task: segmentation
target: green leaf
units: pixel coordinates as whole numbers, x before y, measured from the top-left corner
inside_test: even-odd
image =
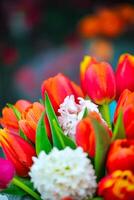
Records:
[[[76,147],[76,144],[67,136],[63,133],[62,129],[58,127],[55,121],[53,121],[53,124],[58,137],[62,139],[62,143],[64,143],[64,147],[68,146],[73,149],[77,148]]]
[[[108,132],[105,129],[98,121],[92,118],[91,118],[95,131],[96,145],[96,149],[95,156],[94,160],[95,170],[98,180],[104,175],[105,164],[106,156],[111,140],[111,139]]]
[[[21,118],[21,114],[17,108],[13,105],[8,103],[7,106],[12,109],[14,113],[18,120],[22,119]]]
[[[18,196],[22,196],[26,195],[26,192],[19,188],[13,184],[11,183],[8,187],[8,188],[0,192],[3,194],[9,194]]]
[[[115,124],[113,133],[112,140],[113,141],[117,139],[122,139],[126,138],[124,125],[123,120],[123,113],[121,109],[117,119],[116,124]]]
[[[89,114],[87,107],[84,109],[84,111],[82,119],[88,116],[88,112]]]
[[[45,125],[44,120],[45,111],[44,111],[41,116],[38,122],[37,128],[36,131],[36,145],[35,143],[36,147],[36,151],[37,155],[42,151],[45,151],[47,154],[51,151],[52,147],[52,146],[48,138],[46,129]]]
[[[1,191],[2,194],[7,194],[19,196],[24,197],[22,196],[27,195],[27,192],[26,192],[17,186],[12,183],[7,187],[9,188],[5,188],[7,189]],[[17,177],[18,179],[29,187],[34,191],[34,189],[33,185],[28,179],[24,178]]]
[[[66,146],[70,146],[72,148],[76,148],[76,146],[74,142],[67,136],[65,136],[62,129],[61,128],[56,115],[50,101],[49,97],[48,96],[46,92],[45,97],[45,107],[48,119],[50,124],[51,130],[52,135],[53,145],[59,149],[62,149],[66,147]]]

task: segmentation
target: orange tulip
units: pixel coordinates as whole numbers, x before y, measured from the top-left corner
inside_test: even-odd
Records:
[[[116,81],[117,93],[117,97],[118,99],[121,93],[122,93],[124,89],[129,89],[130,91],[134,91],[134,56],[133,56],[129,54],[124,54],[120,56],[116,71]]]
[[[10,160],[13,164],[15,168],[17,175],[24,177],[28,175],[29,170],[32,164],[32,157],[35,156],[35,151],[32,145],[31,145],[20,137],[20,136],[10,133],[7,129],[0,129],[0,144],[4,152],[4,153],[8,160]]]
[[[75,84],[75,83],[71,81],[65,76],[61,74],[59,74],[55,76],[44,81],[42,84],[41,91],[42,89],[42,95],[43,99],[46,91],[47,92],[53,106],[56,113],[58,113],[58,109],[60,104],[63,103],[65,97],[72,94],[76,97],[77,100],[77,97],[83,97],[83,95],[82,91],[79,86]]]
[[[19,125],[24,134],[34,143],[35,143],[36,131],[37,125],[42,113],[44,110],[44,106],[41,104],[37,102],[34,102],[28,109],[23,112],[22,113],[22,118],[23,119],[19,120]],[[46,117],[46,115],[44,119],[46,125],[47,131],[49,138],[51,138],[50,130],[48,121]]]
[[[114,73],[111,66],[108,63],[104,62],[101,62],[97,63],[90,64],[90,65],[86,70],[86,66],[85,67],[85,80],[83,84],[87,85],[86,87],[87,93],[92,100],[94,102],[97,104],[102,105],[102,104],[111,102],[115,97],[116,93],[116,87]],[[82,64],[84,69],[84,64],[85,66],[86,64],[85,60]],[[91,63],[94,61],[90,62]]]
[[[111,144],[107,158],[106,167],[107,167],[107,171],[110,173],[114,171],[119,169],[120,170],[130,170],[134,172],[134,140],[131,140],[123,139],[121,140],[116,140]]]
[[[112,174],[108,175],[101,180],[98,185],[98,195],[103,197],[104,199],[105,200],[133,200],[134,198],[134,174],[130,171],[128,170],[124,171],[116,170],[118,171],[114,171]]]
[[[88,153],[90,157],[94,157],[95,153],[95,131],[92,123],[90,117],[90,115],[93,117],[97,120],[102,124],[109,134],[111,137],[111,131],[101,118],[99,114],[95,112],[93,112],[88,116],[86,117],[79,122],[76,128],[76,143],[77,145],[82,147],[84,151]]]
[[[85,82],[85,77],[87,69],[93,64],[96,64],[97,62],[95,59],[95,58],[89,56],[85,56],[84,59],[80,64],[80,75],[81,85],[82,89],[85,94],[87,93],[87,84]]]
[[[3,128],[5,127],[9,129],[12,133],[14,133],[18,134],[19,129],[18,120],[15,114],[11,108],[7,107],[5,107],[2,111],[2,117],[0,119],[0,124]],[[14,106],[21,112],[25,110],[30,104],[31,103],[25,100],[18,100]]]
[[[116,110],[114,116],[114,123],[115,123],[119,115],[119,113],[122,109],[123,115],[123,121],[125,129],[126,135],[127,138],[130,139],[134,139],[134,92],[130,92],[130,91],[126,89],[127,90],[124,90],[122,94],[121,94],[117,104]]]

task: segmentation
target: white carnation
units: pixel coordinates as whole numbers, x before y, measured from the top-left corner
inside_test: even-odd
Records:
[[[83,98],[79,97],[78,98],[79,103],[78,105],[75,101],[74,95],[70,95],[72,96],[67,96],[64,100],[64,101],[60,106],[59,110],[57,111],[61,114],[60,115],[58,118],[60,124],[65,134],[65,135],[69,135],[71,138],[75,140],[75,137],[76,127],[79,121],[83,118],[83,113],[84,115],[85,108],[87,108],[88,112],[94,112],[92,111],[99,113],[98,106],[90,101],[91,100],[84,100]]]
[[[42,152],[40,153],[38,158],[34,157],[33,159],[34,163],[32,167],[31,168],[29,175],[31,176],[31,181],[33,182],[34,186],[39,192],[41,194],[41,198],[44,200],[61,200],[61,199],[69,196],[75,200],[81,200],[84,198],[88,197],[92,197],[96,190],[97,185],[95,173],[92,165],[90,161],[87,157],[87,154],[83,152],[82,148],[80,147],[74,150],[68,147],[64,148],[66,149],[60,151],[56,148],[52,148],[54,149],[47,155],[46,153]]]

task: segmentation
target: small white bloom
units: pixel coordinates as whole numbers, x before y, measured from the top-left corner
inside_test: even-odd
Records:
[[[40,153],[38,158],[33,158],[34,163],[32,167],[31,168],[29,175],[31,176],[31,181],[33,182],[34,186],[39,192],[41,194],[41,198],[44,200],[59,200],[68,196],[74,199],[75,200],[81,200],[84,198],[88,197],[92,197],[96,190],[97,185],[95,173],[92,165],[90,161],[87,157],[87,154],[83,152],[82,148],[80,147],[74,150],[68,147],[64,148],[66,149],[60,151],[56,148],[52,148],[54,149],[48,155],[43,152]]]
[[[76,127],[78,123],[82,118],[86,107],[89,113],[90,112],[94,112],[92,111],[99,113],[98,106],[90,101],[91,100],[84,100],[83,98],[79,97],[78,98],[79,103],[78,105],[75,101],[74,95],[70,95],[72,96],[67,96],[64,100],[64,101],[60,106],[59,110],[57,111],[61,114],[60,115],[58,118],[60,124],[64,131],[65,135],[69,135],[71,138],[75,140],[75,137]]]
[[[1,195],[0,193],[0,200],[8,200],[7,196],[5,195]]]

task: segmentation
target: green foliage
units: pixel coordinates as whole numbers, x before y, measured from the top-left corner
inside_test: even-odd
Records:
[[[28,192],[26,192],[22,189],[12,183],[7,187],[9,188],[5,188],[7,189],[1,191],[2,194],[7,194],[14,195],[22,197],[28,194],[26,193]],[[23,183],[29,187],[34,191],[34,189],[33,185],[30,181],[30,180],[26,178],[22,178],[18,177],[16,178],[18,179]]]
[[[96,174],[98,180],[100,180],[100,178],[104,175],[105,163],[107,153],[111,140],[111,139],[108,132],[105,129],[98,121],[92,118],[93,119],[91,119],[95,130],[96,144],[96,149],[94,161],[94,165]]]
[[[41,116],[39,121],[38,122],[37,128],[36,131],[36,144],[35,142],[36,147],[36,151],[37,155],[42,151],[44,150],[47,154],[48,153],[51,151],[52,147],[52,146],[48,138],[46,129],[44,121],[44,117],[45,113],[44,111]]]
[[[119,114],[115,125],[114,128],[112,139],[112,141],[116,140],[117,139],[122,139],[126,138],[124,125],[123,120],[123,114],[122,109]]]
[[[68,146],[74,149],[75,147],[76,149],[76,146],[74,142],[67,136],[65,136],[62,129],[61,128],[56,115],[53,108],[49,98],[47,94],[45,94],[45,107],[48,119],[50,124],[52,136],[53,144],[53,146],[57,147],[59,149],[63,149],[67,146]]]

